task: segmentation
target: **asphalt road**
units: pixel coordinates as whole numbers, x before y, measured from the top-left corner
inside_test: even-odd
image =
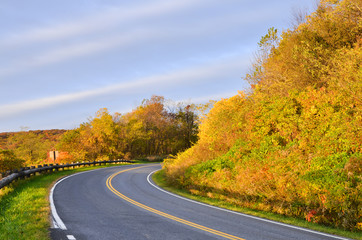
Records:
[[[150,173],[160,168],[159,164],[153,165],[129,165],[100,169],[73,175],[57,183],[51,195],[52,211],[54,226],[51,230],[51,238],[55,240],[64,239],[64,240],[75,239],[79,240],[86,239],[106,240],[111,239],[163,239],[167,240],[178,239],[207,239],[286,240],[298,239],[302,240],[341,239],[345,238],[336,237],[259,219],[203,205],[174,196],[155,187],[147,180]]]

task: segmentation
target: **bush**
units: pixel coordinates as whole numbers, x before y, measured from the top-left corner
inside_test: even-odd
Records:
[[[16,158],[16,157],[13,151],[9,150],[0,150],[0,172],[6,172],[6,171],[20,168],[24,166],[25,161],[21,159]]]

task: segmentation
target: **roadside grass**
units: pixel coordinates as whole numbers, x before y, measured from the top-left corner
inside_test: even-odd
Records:
[[[0,240],[46,240],[50,239],[49,231],[50,225],[50,210],[48,198],[51,187],[56,180],[60,178],[71,174],[100,168],[117,166],[126,164],[108,164],[108,165],[78,168],[34,176],[28,179],[16,181],[10,185],[0,190]]]
[[[335,228],[306,221],[307,220],[285,216],[278,214],[262,211],[245,208],[229,203],[225,201],[192,194],[186,190],[177,188],[167,183],[164,173],[164,169],[159,171],[155,172],[152,176],[153,181],[160,187],[168,191],[179,195],[196,201],[223,208],[246,214],[279,222],[296,226],[330,234],[337,235],[353,239],[362,240],[362,232],[352,232],[341,229]]]

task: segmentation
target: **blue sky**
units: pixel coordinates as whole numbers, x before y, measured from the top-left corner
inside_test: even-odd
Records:
[[[18,131],[25,127],[32,130],[41,129],[72,129],[87,121],[99,108],[107,107],[111,113],[118,112],[123,113],[131,111],[145,99],[155,95],[160,95],[168,99],[193,103],[202,103],[212,99],[216,100],[236,95],[238,90],[246,89],[249,85],[242,79],[249,69],[254,54],[257,50],[257,43],[270,27],[275,27],[280,31],[291,27],[292,12],[298,9],[313,11],[316,6],[316,0],[172,0],[157,0],[153,1],[137,0],[130,1],[118,0],[56,0],[52,1],[40,0],[25,1],[15,0],[1,0],[0,8],[0,132]]]

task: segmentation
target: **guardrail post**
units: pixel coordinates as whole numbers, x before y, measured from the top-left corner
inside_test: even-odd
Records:
[[[48,167],[48,165],[46,164],[44,164],[43,167]],[[48,171],[48,169],[45,169],[45,173],[49,172]]]
[[[10,172],[14,173],[19,173],[19,170],[17,169],[15,169]],[[15,178],[18,179],[19,179],[19,177]]]
[[[25,170],[29,170],[29,167],[24,167],[26,168],[22,168],[21,171],[22,173],[23,171],[21,178],[23,179],[25,179],[29,176],[24,173]]]
[[[38,169],[42,168],[42,165],[38,165],[37,167]],[[42,172],[42,170],[39,170],[38,173],[41,174]]]

